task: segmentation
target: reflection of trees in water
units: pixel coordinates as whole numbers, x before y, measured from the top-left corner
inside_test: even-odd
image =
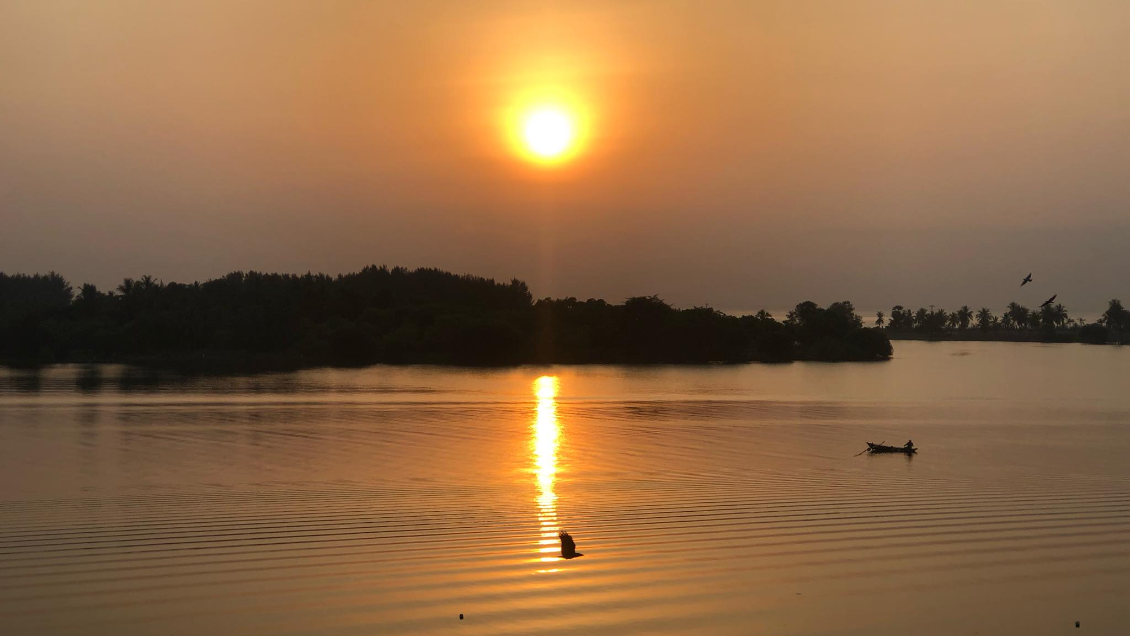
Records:
[[[104,374],[101,365],[87,365],[81,368],[75,379],[75,386],[78,391],[84,393],[95,393],[101,390],[104,382]]]
[[[12,388],[16,393],[36,393],[40,391],[42,387],[42,371],[36,367],[29,369],[19,369],[13,370],[10,380]]]
[[[140,367],[126,367],[118,377],[118,389],[123,392],[145,392],[158,390],[164,382],[166,375],[157,370]]]

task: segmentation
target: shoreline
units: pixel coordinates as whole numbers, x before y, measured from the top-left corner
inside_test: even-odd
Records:
[[[962,331],[944,332],[940,334],[934,334],[911,332],[897,332],[883,331],[890,340],[917,341],[993,342],[1035,343],[1072,343],[1087,344],[1080,341],[1076,334],[1059,332],[1050,335],[1042,332],[995,332],[985,333],[977,331]]]
[[[934,334],[914,332],[894,332],[883,330],[890,341],[986,342],[1040,343],[1081,344],[1097,346],[1127,344],[1115,337],[1105,342],[1090,342],[1080,337],[1078,330],[1061,330],[1050,334],[1040,331],[1000,331],[985,333],[973,330],[961,331],[947,331],[940,334]]]
[[[679,368],[754,365],[785,365],[799,362],[880,364],[890,361],[894,356],[878,359],[851,359],[829,360],[816,357],[798,357],[784,360],[764,359],[697,361],[617,361],[613,360],[585,361],[563,359],[531,360],[491,363],[471,363],[459,361],[427,360],[400,361],[378,360],[361,363],[336,363],[323,360],[310,361],[285,355],[276,356],[250,355],[243,356],[221,353],[202,355],[117,356],[104,358],[76,357],[47,361],[25,361],[0,358],[0,368],[28,370],[63,365],[121,365],[142,370],[169,371],[185,374],[229,374],[289,372],[316,369],[357,369],[383,365],[395,367],[447,367],[457,369],[510,369],[528,366],[623,366],[652,368],[667,367]]]

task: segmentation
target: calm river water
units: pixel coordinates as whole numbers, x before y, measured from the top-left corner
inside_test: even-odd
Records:
[[[898,342],[890,363],[653,367],[526,367],[501,370],[401,367],[309,371],[241,377],[182,378],[121,367],[56,367],[35,372],[0,369],[0,634],[662,634],[1115,634],[1130,631],[1130,349],[1076,345]],[[921,450],[917,457],[856,455],[870,441],[902,444],[910,437]],[[556,534],[561,527],[572,533],[585,557],[561,561]]]

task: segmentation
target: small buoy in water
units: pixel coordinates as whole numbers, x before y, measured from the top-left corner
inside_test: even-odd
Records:
[[[1076,621],[1075,623],[1075,627],[1078,628],[1080,627],[1080,621]]]
[[[459,615],[459,619],[462,620],[464,619],[464,615],[462,613]]]

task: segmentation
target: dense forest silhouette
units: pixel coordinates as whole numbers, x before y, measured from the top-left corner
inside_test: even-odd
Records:
[[[930,338],[961,337],[967,339],[1002,340],[1037,340],[1051,342],[1081,342],[1093,344],[1117,343],[1130,341],[1130,310],[1125,309],[1119,299],[1111,299],[1107,309],[1095,323],[1088,323],[1082,319],[1072,319],[1064,304],[1046,304],[1036,309],[1030,309],[1015,302],[1010,303],[1002,314],[996,315],[986,306],[974,312],[968,305],[951,312],[938,308],[910,310],[900,305],[894,306],[888,316],[882,312],[878,312],[875,324],[897,338],[915,335]]]
[[[529,363],[692,363],[807,360],[868,361],[889,359],[891,342],[881,329],[865,328],[849,301],[822,308],[811,302],[800,303],[782,322],[763,311],[755,315],[731,316],[707,307],[677,309],[655,296],[633,297],[620,304],[571,298],[534,300],[526,284],[516,279],[506,283],[433,269],[410,269],[370,266],[357,273],[334,276],[235,272],[203,283],[165,283],[148,276],[125,280],[116,290],[104,292],[87,283],[76,292],[61,275],[0,275],[0,359],[22,363],[115,361],[209,367],[223,364],[279,366],[358,365],[382,362],[487,365]]]

